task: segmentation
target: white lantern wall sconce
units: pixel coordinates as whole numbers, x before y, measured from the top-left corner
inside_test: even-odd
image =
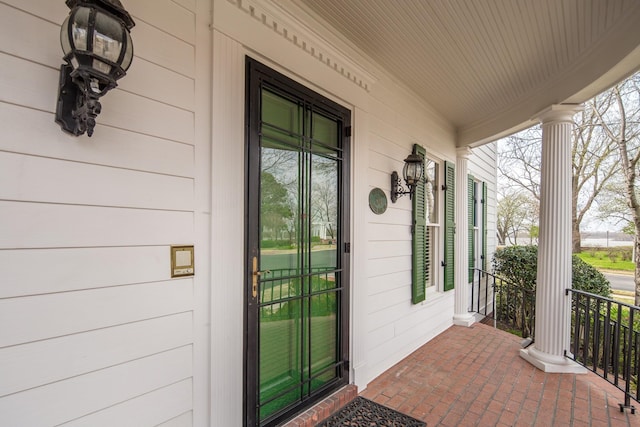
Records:
[[[391,191],[390,196],[392,203],[395,203],[399,197],[409,194],[410,200],[415,191],[416,186],[422,177],[424,168],[422,158],[414,152],[407,157],[404,161],[403,176],[407,189],[403,187],[397,172],[393,171],[391,175]]]
[[[57,106],[55,120],[65,132],[78,136],[86,132],[88,136],[92,136],[96,122],[96,118],[101,111],[100,97],[117,86],[116,81],[124,76],[133,59],[133,46],[129,31],[135,24],[130,15],[124,8],[119,0],[66,0],[66,4],[70,9],[69,15],[61,26],[60,38],[66,64],[61,65]]]

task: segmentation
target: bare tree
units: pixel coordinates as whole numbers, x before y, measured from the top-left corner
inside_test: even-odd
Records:
[[[635,74],[603,94],[611,106],[610,110],[598,115],[599,124],[607,136],[617,147],[619,156],[618,160],[622,169],[624,180],[624,193],[629,211],[635,228],[634,250],[635,256],[635,305],[640,305],[640,243],[640,199],[637,191],[640,156],[640,74]]]
[[[531,198],[524,193],[512,191],[509,191],[505,194],[500,195],[498,202],[497,213],[497,236],[500,245],[513,244],[517,244],[517,237],[520,232],[529,230],[531,226],[531,219],[529,214],[532,209]]]
[[[617,148],[614,142],[609,139],[601,130],[599,124],[599,117],[610,109],[610,103],[607,96],[600,95],[593,98],[586,103],[583,111],[577,116],[572,142],[572,161],[573,165],[572,186],[572,242],[573,252],[577,253],[581,251],[580,227],[586,215],[592,208],[595,200],[604,192],[620,170],[619,164],[613,155]]]
[[[528,193],[534,199],[539,201],[541,154],[541,141],[542,135],[540,126],[535,126],[512,135],[500,141],[498,145],[498,179],[500,187],[514,191]]]
[[[599,118],[609,110],[611,102],[601,95],[587,102],[584,111],[577,115],[572,141],[572,163],[573,167],[572,184],[572,249],[576,253],[581,251],[580,227],[587,213],[592,209],[594,202],[619,170],[619,164],[612,156],[617,146],[600,129]],[[541,155],[541,126],[536,126],[507,138],[504,143],[499,144],[499,181],[506,182],[509,188],[527,192],[539,202],[540,167]]]

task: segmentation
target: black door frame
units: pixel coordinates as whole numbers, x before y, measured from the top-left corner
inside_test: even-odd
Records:
[[[245,219],[246,233],[245,248],[244,361],[244,374],[243,425],[247,427],[258,426],[260,422],[257,409],[259,388],[258,379],[258,343],[256,338],[258,333],[258,301],[253,296],[252,287],[253,257],[259,257],[258,248],[258,221],[255,212],[259,212],[259,187],[252,184],[260,170],[259,140],[260,125],[259,112],[261,108],[259,95],[262,85],[266,84],[281,91],[291,93],[324,110],[329,111],[341,121],[343,130],[342,141],[342,151],[343,155],[339,175],[339,187],[341,191],[341,209],[338,213],[340,234],[338,238],[338,258],[341,271],[342,289],[339,309],[341,336],[338,344],[342,362],[339,368],[339,378],[317,394],[302,401],[300,405],[309,407],[339,388],[349,383],[349,365],[350,249],[350,160],[351,111],[253,59],[246,56],[245,93],[245,186],[246,190],[245,209]],[[276,425],[302,409],[298,406],[269,420],[264,426]]]

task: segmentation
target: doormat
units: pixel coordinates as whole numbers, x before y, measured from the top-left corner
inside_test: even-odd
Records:
[[[338,412],[333,415],[316,427],[420,427],[425,427],[426,423],[362,397],[357,397],[352,401],[346,405]]]

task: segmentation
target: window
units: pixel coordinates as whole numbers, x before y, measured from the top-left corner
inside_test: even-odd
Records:
[[[476,255],[478,252],[476,249],[478,231],[477,208],[477,183],[472,175],[468,175],[468,257],[469,267],[468,281],[473,282],[474,269],[479,265],[476,261]]]
[[[425,158],[425,171],[424,175],[425,181],[425,205],[426,227],[426,244],[427,250],[425,259],[426,269],[425,286],[428,288],[436,285],[436,269],[433,267],[437,266],[439,233],[438,211],[439,205],[438,200],[439,166],[437,162],[429,158]]]
[[[468,180],[468,188],[469,236],[469,283],[473,280],[474,269],[478,268],[486,271],[487,267],[487,261],[486,257],[487,251],[487,184],[484,182],[476,181],[473,176],[469,175]]]
[[[424,300],[427,288],[436,286],[440,282],[439,267],[439,254],[443,253],[442,274],[443,291],[454,290],[455,280],[455,165],[449,161],[441,163],[428,157],[424,148],[414,144],[414,152],[424,158],[424,172],[422,181],[417,185],[413,200],[413,267],[412,300],[414,304]],[[487,184],[476,180],[469,174],[468,179],[468,271],[468,280],[472,282],[475,267],[486,270],[487,236]],[[440,184],[440,165],[443,170],[443,185]],[[438,192],[441,187],[443,192]]]
[[[436,286],[439,280],[438,268],[439,264],[441,228],[439,211],[441,203],[439,190],[440,184],[440,166],[439,162],[426,156],[426,152],[424,148],[418,145],[414,145],[414,152],[422,157],[424,161],[424,169],[423,178],[416,188],[413,198],[413,256],[412,269],[413,273],[412,294],[412,303],[418,303],[424,300],[427,288]]]

